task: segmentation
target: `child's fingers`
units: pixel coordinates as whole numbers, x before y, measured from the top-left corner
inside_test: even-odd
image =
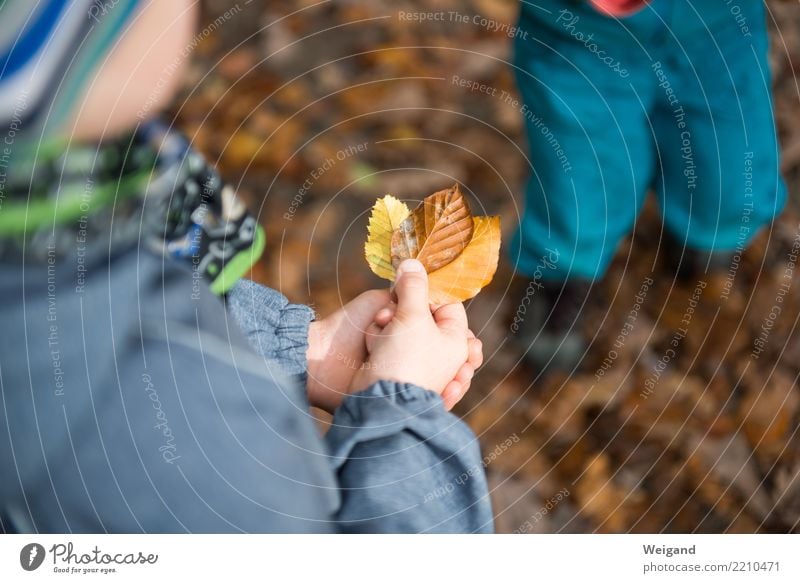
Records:
[[[458,303],[439,306],[433,313],[434,319],[438,326],[453,329],[460,329],[458,330],[468,329],[468,325],[467,316],[463,304]]]
[[[447,386],[442,395],[446,410],[451,410],[464,396],[470,388],[471,382],[469,381],[464,384],[456,380],[452,380]]]
[[[371,322],[365,331],[365,343],[368,354],[372,352],[373,346],[376,339],[381,333],[383,329],[374,322]]]
[[[462,384],[462,385],[470,382],[474,375],[475,370],[473,366],[469,363],[465,363],[459,370],[456,375],[455,380]]]
[[[462,389],[462,385],[457,380],[453,380],[446,386],[442,393],[442,397],[445,409],[448,411],[452,409],[459,400]]]
[[[468,363],[475,369],[479,368],[483,363],[482,341],[474,337],[468,341],[468,351],[469,349]]]
[[[462,386],[460,392],[454,404],[454,405],[459,403],[469,390],[471,386],[471,382],[469,382],[463,385]]]
[[[392,303],[390,305],[379,310],[376,314],[373,322],[382,328],[388,325],[391,321],[395,314],[396,308],[396,304]]]
[[[461,388],[458,395],[453,404],[453,406],[454,406],[459,403],[469,390],[471,386],[471,380],[466,383],[461,385]]]
[[[469,362],[463,364],[456,374],[455,378],[446,385],[442,395],[446,410],[450,410],[459,402],[470,386],[475,369]]]
[[[470,363],[465,363],[458,371],[455,378],[449,383],[443,393],[443,397],[447,410],[452,409],[463,397],[469,389],[475,370]]]
[[[386,290],[369,290],[362,293],[354,299],[346,304],[343,309],[336,312],[331,316],[336,323],[332,325],[332,329],[339,330],[350,328],[360,331],[365,330],[374,319],[375,314],[391,302],[391,294]]]
[[[397,306],[397,313],[403,319],[430,318],[428,295],[428,278],[423,265],[415,259],[407,259],[400,264],[397,270],[397,276],[394,289],[398,299]]]
[[[382,289],[372,289],[361,293],[354,301],[358,302],[367,308],[362,310],[367,313],[371,310],[376,311],[381,307],[391,302],[392,300],[392,295],[388,290]]]

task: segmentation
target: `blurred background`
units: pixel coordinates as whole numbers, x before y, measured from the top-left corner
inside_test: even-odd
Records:
[[[657,253],[663,233],[654,205],[650,203],[585,315],[584,325],[593,342],[583,375],[542,378],[521,364],[520,355],[509,345],[510,325],[528,284],[504,258],[492,284],[467,305],[472,326],[484,343],[486,362],[457,411],[481,438],[499,532],[800,532],[800,331],[800,268],[789,270],[791,288],[778,319],[769,316],[800,235],[800,107],[797,75],[800,64],[800,3],[769,1],[775,102],[790,201],[780,220],[744,253],[725,302],[715,281],[707,287],[677,355],[661,373],[652,395],[641,392],[678,327],[694,289],[676,280]],[[460,182],[476,214],[501,214],[506,243],[517,222],[528,165],[516,90],[509,65],[510,40],[519,4],[513,0],[359,0],[272,2],[265,0],[206,0],[197,36],[183,56],[191,62],[184,89],[170,110],[177,124],[239,189],[268,231],[268,250],[253,276],[325,316],[365,289],[386,285],[370,273],[363,256],[367,219],[374,200],[388,192],[412,203],[437,190]],[[646,277],[654,278],[629,337],[620,346],[619,335]],[[446,12],[465,17],[410,23],[400,13]],[[475,80],[497,90],[491,95],[459,86],[458,79]],[[756,360],[751,354],[766,322],[770,327],[768,341]]]

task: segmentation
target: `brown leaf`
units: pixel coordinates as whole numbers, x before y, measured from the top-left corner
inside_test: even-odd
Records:
[[[768,467],[790,451],[789,442],[795,429],[794,420],[800,405],[800,398],[795,387],[793,376],[776,369],[771,375],[753,368],[746,378],[750,383],[739,407],[738,415],[746,438],[758,458]]]
[[[718,439],[710,437],[704,432],[691,430],[686,432],[687,464],[696,484],[696,492],[706,503],[719,510],[724,515],[733,515],[739,513],[743,504],[762,520],[770,512],[771,504],[763,485],[759,470],[745,437],[739,432]]]
[[[635,508],[641,497],[640,493],[626,488],[618,483],[617,472],[612,472],[612,465],[609,456],[603,453],[599,453],[589,460],[579,477],[574,489],[575,499],[580,506],[579,512],[593,520],[598,526],[596,530],[600,532],[623,532],[627,530],[629,517],[638,515],[630,510]]]
[[[428,272],[433,272],[448,264],[458,257],[471,241],[473,235],[474,227],[469,207],[457,184],[451,188],[439,191],[427,197],[423,201],[400,226],[394,233],[391,244],[392,260],[395,267],[404,259],[415,258],[422,262]]]

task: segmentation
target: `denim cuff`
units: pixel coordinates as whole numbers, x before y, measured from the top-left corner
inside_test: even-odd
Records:
[[[438,394],[411,384],[381,381],[359,393],[346,397],[336,412],[326,437],[331,463],[340,483],[341,503],[337,516],[341,532],[493,532],[492,515],[483,463],[477,441],[471,430],[455,416],[445,411],[442,400]]]
[[[314,318],[314,311],[308,306],[290,303],[284,295],[276,291],[249,280],[240,279],[227,295],[227,304],[229,311],[237,322],[255,351],[264,357],[277,362],[290,375],[305,375],[307,370],[307,357],[309,324]]]
[[[441,401],[441,397],[434,392],[409,383],[402,383],[390,381],[379,381],[362,391],[346,396],[336,413],[342,421],[361,426],[367,416],[376,408],[408,413],[412,410],[419,411],[436,407]]]
[[[379,381],[363,391],[347,396],[334,414],[331,428],[326,436],[334,467],[338,467],[347,461],[351,451],[358,443],[389,437],[409,430],[423,441],[439,436],[448,435],[462,445],[473,440],[474,436],[456,417],[446,412],[441,398],[438,394],[413,384],[388,381]]]

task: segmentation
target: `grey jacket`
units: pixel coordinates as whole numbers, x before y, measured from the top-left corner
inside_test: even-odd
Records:
[[[55,257],[46,263],[0,264],[0,532],[491,532],[492,518],[480,454],[474,435],[455,417],[445,412],[438,395],[413,385],[382,381],[345,400],[334,416],[332,429],[322,439],[311,416],[302,381],[311,309],[289,303],[282,294],[250,282],[240,282],[228,298],[229,310],[188,269],[138,248],[80,266],[76,257]]]

